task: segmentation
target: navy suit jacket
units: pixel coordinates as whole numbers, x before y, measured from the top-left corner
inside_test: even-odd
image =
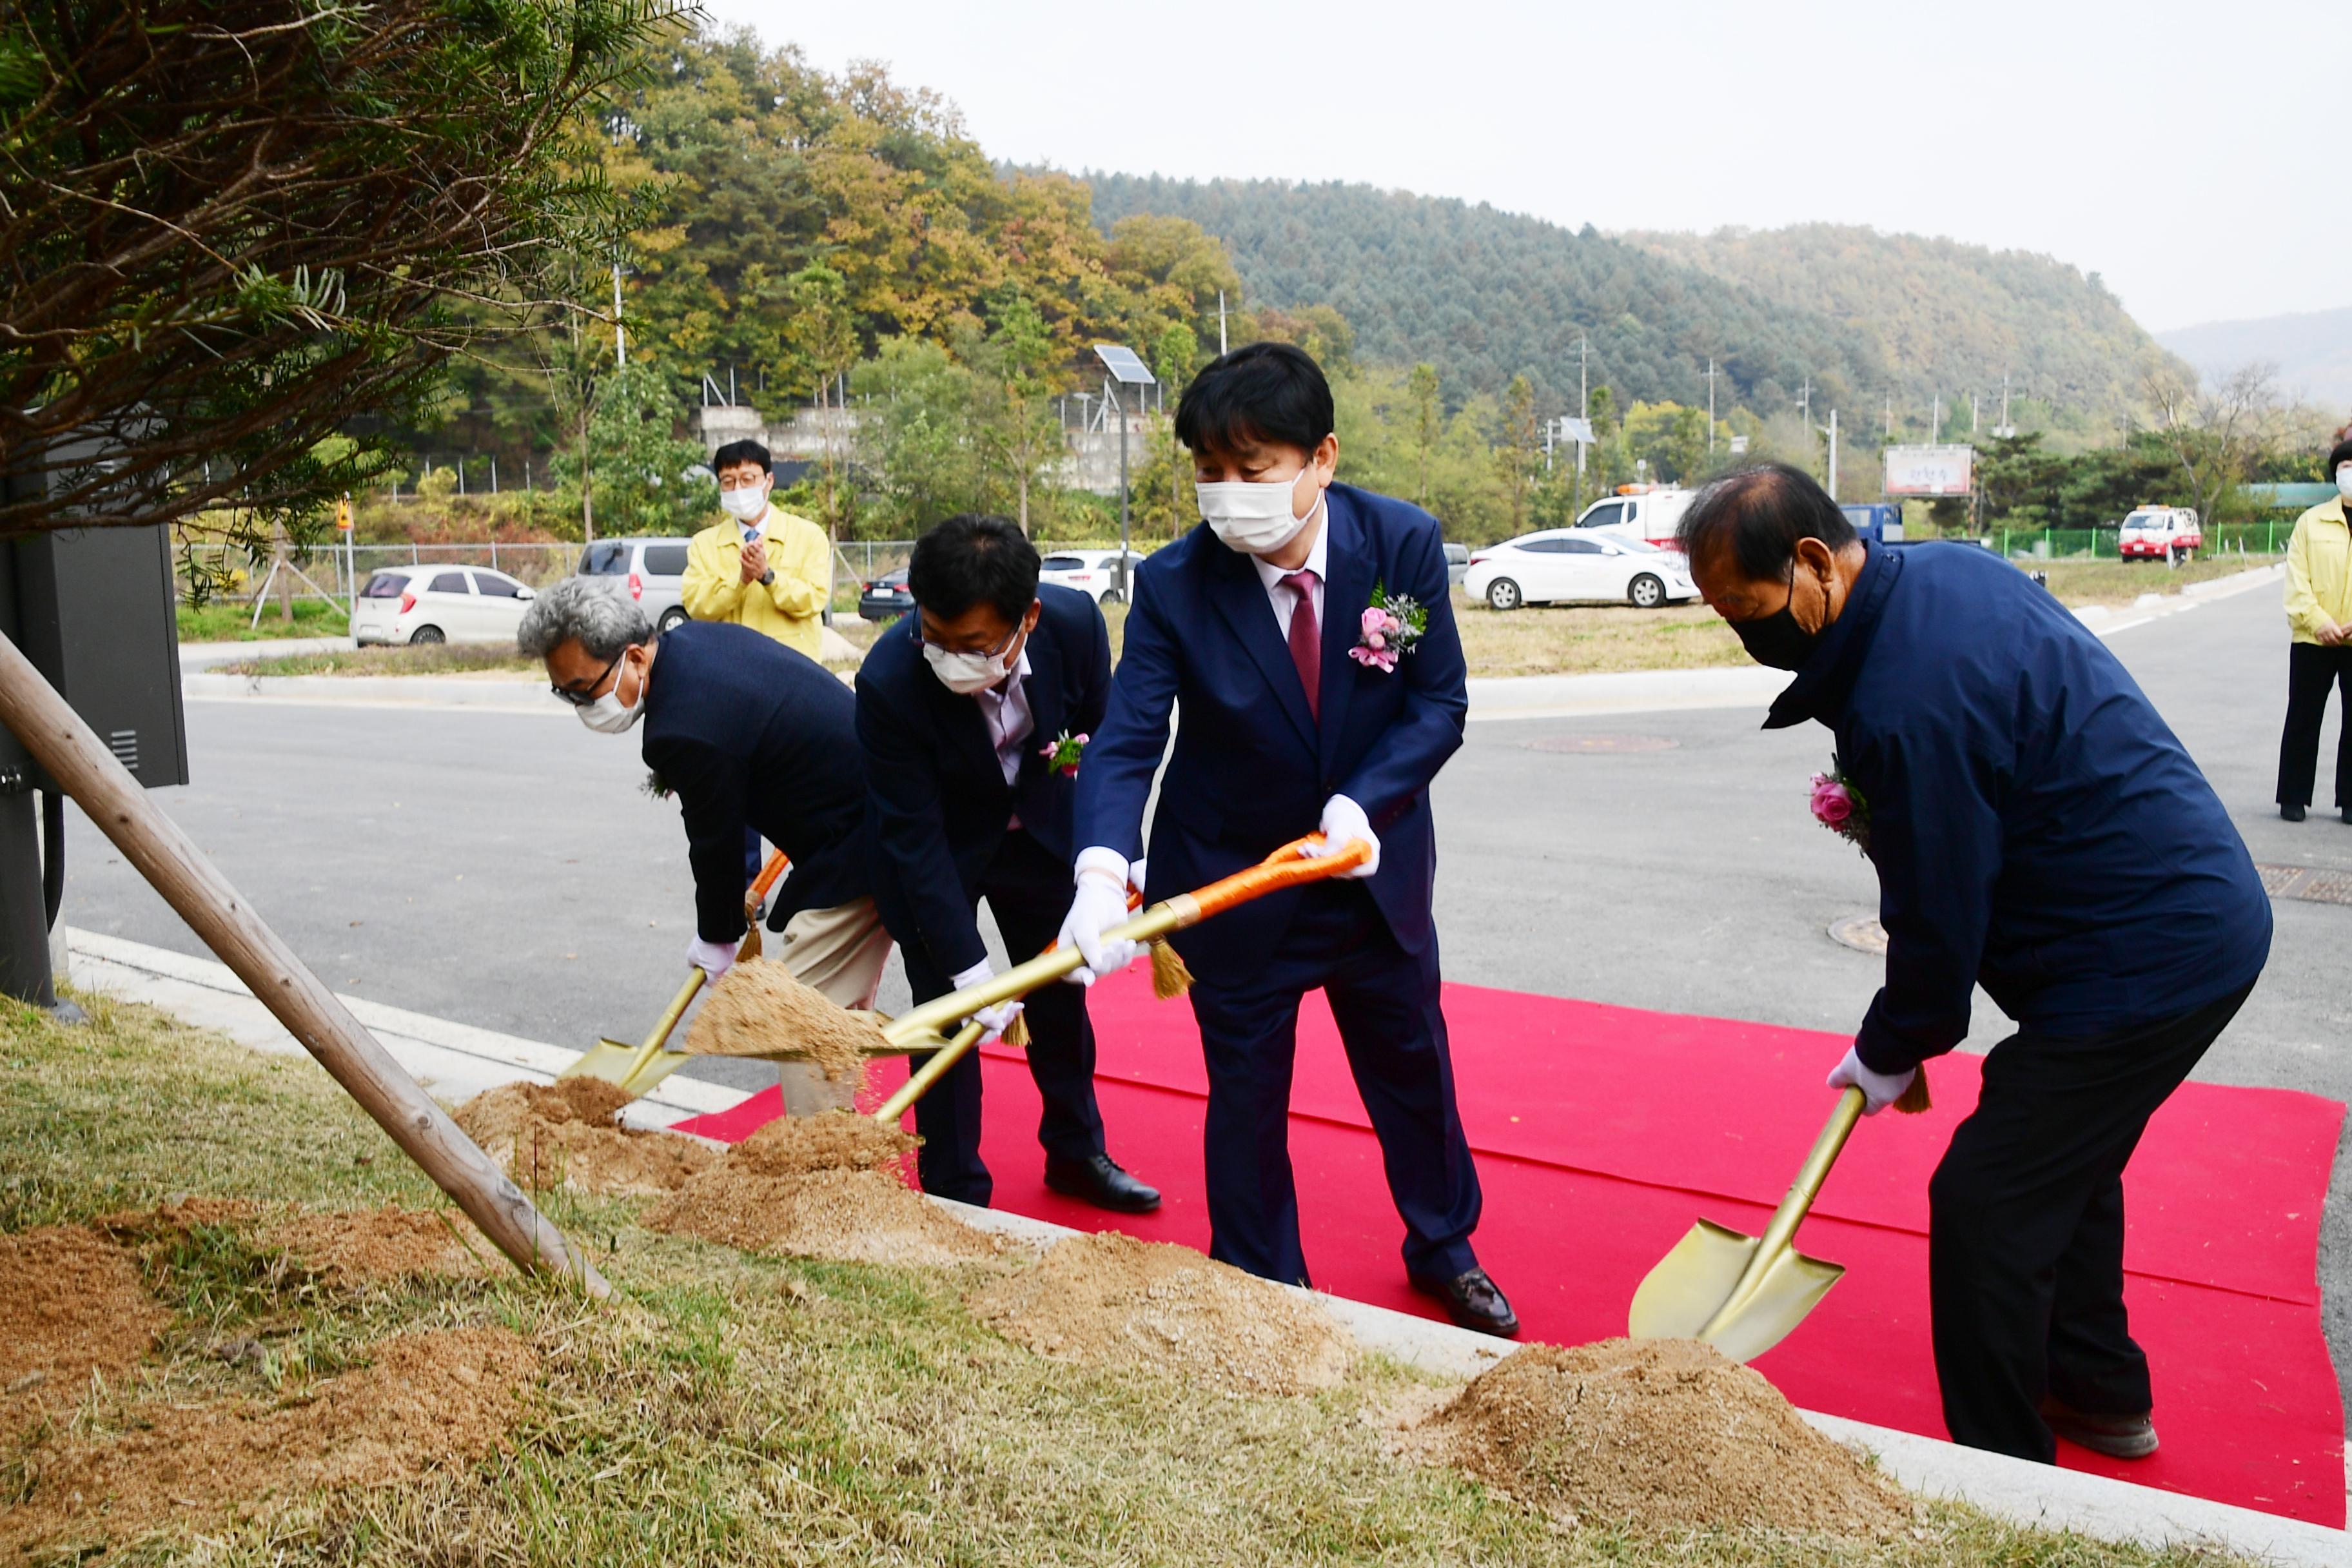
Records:
[[[1172,707],[1181,710],[1150,836],[1150,897],[1191,890],[1258,861],[1284,843],[1314,831],[1328,796],[1343,793],[1360,804],[1381,839],[1381,867],[1368,887],[1401,947],[1418,954],[1433,938],[1431,905],[1436,851],[1428,785],[1463,740],[1467,678],[1436,520],[1410,504],[1338,484],[1328,487],[1318,722],[1310,713],[1288,647],[1251,559],[1223,545],[1204,524],[1142,563],[1108,710],[1076,782],[1076,847],[1106,846],[1133,859],[1142,854],[1144,811],[1168,739]],[[1239,979],[1257,972],[1286,931],[1301,896],[1297,890],[1267,896],[1219,916],[1176,939],[1180,951],[1202,974]],[[1426,608],[1426,634],[1390,673],[1349,658],[1376,584]]]
[[[678,800],[689,840],[699,935],[708,942],[735,942],[745,931],[745,825],[788,855],[793,868],[775,897],[769,922],[776,930],[803,909],[828,909],[853,901],[869,891],[868,857],[864,840],[865,780],[855,730],[855,700],[836,675],[755,630],[730,623],[687,622],[662,636],[645,700],[642,758]]]
[[[987,957],[973,913],[980,885],[1016,813],[1027,833],[1066,865],[1072,858],[1073,780],[1048,768],[1041,750],[1064,732],[1094,734],[1100,729],[1110,683],[1109,647],[1104,618],[1089,595],[1065,587],[1039,585],[1040,618],[1026,645],[1030,671],[1025,689],[1034,723],[1014,786],[1007,785],[977,700],[951,692],[934,676],[922,654],[918,617],[910,614],[879,637],[857,675],[856,724],[868,779],[876,898],[886,925],[902,946],[925,952],[944,976],[962,972]],[[1080,776],[1095,755],[1089,745]]]

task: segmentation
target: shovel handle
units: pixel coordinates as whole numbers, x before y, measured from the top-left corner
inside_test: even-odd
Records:
[[[789,864],[788,858],[780,850],[772,850],[746,893],[745,907],[747,923],[756,919],[758,909]]]
[[[690,965],[688,975],[656,1023],[621,1080],[625,1084],[635,1079],[662,1049],[708,977],[699,965]],[[759,937],[753,913],[789,864],[782,851],[772,851],[746,894],[747,931],[738,949],[738,960],[758,955]]]
[[[1696,1337],[1708,1340],[1743,1308],[1780,1255],[1788,1250],[1844,1144],[1864,1113],[1865,1100],[1862,1089],[1849,1087],[1841,1092],[1838,1101],[1796,1176],[1765,1229],[1755,1250],[1725,1302]]]
[[[1371,847],[1353,840],[1333,855],[1307,858],[1308,849],[1323,845],[1319,834],[1286,844],[1261,863],[1191,893],[1176,895],[1104,931],[1105,937],[1144,944],[1264,894],[1335,877],[1368,861]],[[1021,996],[1082,966],[1082,954],[1056,947],[990,979],[919,1005],[887,1025],[883,1033],[896,1043],[919,1040],[982,1008]]]
[[[892,1126],[941,1077],[977,1045],[987,1026],[976,1018],[967,1023],[955,1037],[935,1052],[883,1105],[871,1114],[871,1120],[881,1126]]]

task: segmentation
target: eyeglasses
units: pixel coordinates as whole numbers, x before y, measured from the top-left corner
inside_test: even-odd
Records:
[[[994,658],[1007,653],[1022,635],[1022,627],[1016,623],[1003,641],[992,648],[976,651],[954,648],[929,637],[923,632],[919,619],[917,625],[917,635],[919,642],[948,654],[958,655],[971,653],[973,657]]]
[[[598,700],[594,693],[613,673],[625,655],[625,648],[622,655],[617,655],[585,688],[571,685],[551,684],[550,689],[552,695],[575,707],[588,707]]]

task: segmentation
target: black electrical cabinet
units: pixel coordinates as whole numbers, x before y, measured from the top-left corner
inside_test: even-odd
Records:
[[[173,584],[167,530],[158,527],[66,529],[0,541],[0,629],[146,788],[184,784],[189,776],[178,658]],[[48,933],[58,916],[63,877],[63,796],[15,735],[0,725],[0,993],[43,1006],[54,1005]],[[22,475],[7,475],[2,483],[25,483]],[[36,812],[36,790],[46,810]]]

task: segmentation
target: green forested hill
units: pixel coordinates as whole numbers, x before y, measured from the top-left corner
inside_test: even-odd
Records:
[[[1857,414],[1895,397],[1899,416],[1988,390],[1997,396],[2004,368],[2020,392],[2101,422],[2118,413],[2159,349],[2095,279],[2045,257],[1821,225],[1773,231],[1607,236],[1455,201],[1337,184],[1308,184],[1090,174],[1096,222],[1105,226],[1135,212],[1187,216],[1225,241],[1255,301],[1287,309],[1328,302],[1355,328],[1359,357],[1380,363],[1433,363],[1453,389],[1494,393],[1524,370],[1555,407],[1575,395],[1577,338],[1591,334],[1593,374],[1628,398],[1706,404],[1705,363],[1711,355],[1730,378],[1727,395],[1764,413],[1785,405],[1810,375],[1818,409],[1838,404]]]
[[[1806,377],[1854,397],[1888,381],[1892,371],[1867,333],[1811,312],[1775,308],[1756,293],[1588,229],[1579,232],[1481,205],[1334,183],[1315,185],[1090,174],[1096,221],[1106,227],[1132,213],[1157,213],[1190,218],[1227,243],[1253,301],[1289,310],[1323,303],[1338,308],[1354,330],[1358,357],[1379,363],[1433,363],[1452,390],[1496,394],[1524,371],[1549,407],[1571,405],[1578,384],[1577,340],[1591,337],[1591,376],[1627,397],[1706,405],[1705,365],[1711,355],[1730,381],[1718,388],[1724,403],[1780,404]]]
[[[1628,244],[1752,290],[1779,306],[1823,312],[1871,335],[1916,396],[1939,393],[1948,402],[1979,392],[1997,395],[2005,371],[2014,391],[2063,408],[2101,416],[2121,414],[2135,403],[2143,374],[2168,356],[2097,279],[2047,256],[1843,226],[1814,224],[1766,231],[1724,229],[1709,234],[1633,232],[1620,237]]]

